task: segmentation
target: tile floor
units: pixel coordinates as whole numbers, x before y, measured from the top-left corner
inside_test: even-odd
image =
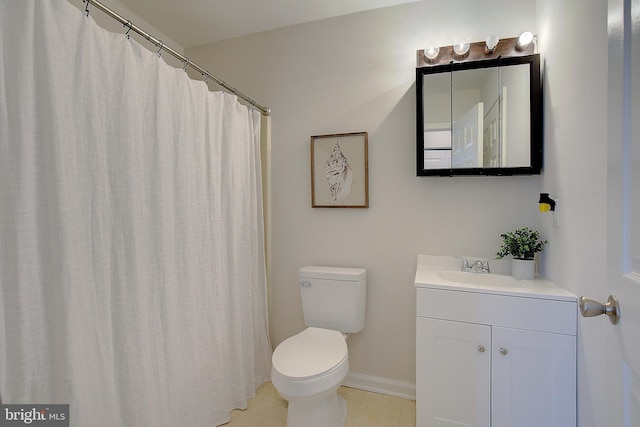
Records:
[[[347,401],[348,409],[345,427],[362,427],[366,426],[379,427],[415,427],[415,401],[379,394],[342,386],[337,392]],[[287,402],[281,398],[271,383],[267,382],[259,388],[254,399],[249,400],[248,408],[244,410],[234,410],[231,414],[231,421],[223,426],[226,427],[286,427]]]

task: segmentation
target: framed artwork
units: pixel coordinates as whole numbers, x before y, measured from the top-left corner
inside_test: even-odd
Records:
[[[310,136],[312,208],[368,208],[368,134],[364,132],[313,136]]]

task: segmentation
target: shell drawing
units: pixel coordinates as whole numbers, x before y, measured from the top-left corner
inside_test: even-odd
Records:
[[[325,175],[331,194],[333,201],[340,201],[345,199],[350,193],[353,177],[353,173],[351,168],[348,163],[347,159],[343,154],[340,146],[338,142],[336,142],[330,157],[325,163],[324,168]]]

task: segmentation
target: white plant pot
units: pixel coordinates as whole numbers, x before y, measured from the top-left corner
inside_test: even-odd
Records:
[[[535,260],[512,259],[512,275],[515,279],[524,280],[531,280],[535,279],[536,271],[536,267]]]

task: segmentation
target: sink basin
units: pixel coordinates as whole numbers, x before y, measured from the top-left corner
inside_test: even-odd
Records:
[[[497,274],[486,274],[458,271],[444,270],[437,273],[440,278],[446,281],[479,286],[508,287],[512,288],[517,287],[524,287],[526,282],[512,278],[514,277]]]
[[[532,280],[517,280],[510,275],[511,265],[510,260],[494,260],[490,262],[492,273],[488,274],[461,271],[461,261],[451,256],[429,255],[418,255],[414,285],[418,288],[427,288],[441,290],[445,289],[466,292],[503,295],[516,295],[522,297],[545,299],[560,299],[575,302],[576,296],[540,276]]]

